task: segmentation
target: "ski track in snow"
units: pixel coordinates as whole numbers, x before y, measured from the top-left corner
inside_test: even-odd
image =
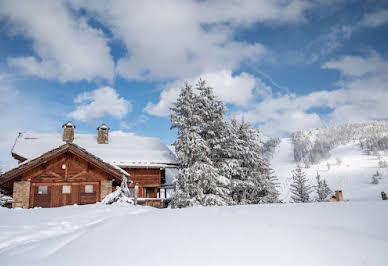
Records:
[[[65,245],[71,242],[75,239],[83,235],[93,227],[97,227],[113,217],[107,215],[110,211],[110,209],[97,209],[93,215],[87,214],[71,215],[58,218],[55,215],[52,219],[51,217],[33,217],[32,221],[37,219],[38,223],[31,225],[28,219],[24,221],[18,221],[17,225],[12,224],[5,226],[0,226],[1,233],[0,238],[0,256],[4,253],[12,254],[16,255],[23,252],[23,249],[19,250],[21,246],[25,246],[31,243],[30,249],[37,243],[41,241],[53,239],[57,240],[62,239],[61,243],[57,243],[56,246],[50,246],[46,251],[47,255],[51,254]],[[47,209],[36,208],[31,210],[33,213],[32,215],[42,212],[47,212]],[[141,209],[135,210],[131,209],[131,214],[137,214],[146,211],[146,209]],[[14,211],[14,215],[17,216],[24,210],[16,209]],[[118,216],[125,215],[125,211],[124,213],[117,213]],[[67,206],[56,210],[71,208]],[[49,218],[46,223],[47,218]]]

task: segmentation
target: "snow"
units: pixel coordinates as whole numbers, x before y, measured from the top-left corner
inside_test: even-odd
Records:
[[[162,141],[158,138],[134,136],[135,135],[109,134],[109,144],[97,144],[97,135],[89,134],[75,134],[74,144],[78,145],[99,158],[109,163],[122,167],[138,167],[142,166],[153,167],[164,167],[176,164],[176,159],[174,155]],[[17,138],[14,146],[12,152],[27,159],[37,157],[66,143],[62,141],[62,134],[56,133],[52,134],[46,133],[21,133]]]
[[[343,190],[345,200],[357,201],[372,200],[376,200],[381,199],[381,191],[388,191],[388,168],[378,168],[378,161],[377,157],[364,154],[357,142],[351,142],[347,144],[339,146],[331,151],[331,157],[327,160],[322,160],[319,164],[313,165],[309,168],[303,169],[310,181],[310,185],[316,185],[315,177],[318,170],[322,178],[326,179],[329,185],[332,190]],[[280,193],[280,199],[287,203],[290,199],[289,186],[291,182],[291,171],[296,168],[296,163],[293,156],[293,146],[289,138],[284,138],[278,146],[271,161],[271,166],[274,170],[279,180],[280,185],[279,189]],[[370,184],[372,175],[377,171],[381,172],[383,177],[377,185]],[[388,156],[381,153],[383,160],[388,161]],[[338,164],[336,158],[340,158],[342,163]],[[331,165],[329,170],[327,166],[328,162]]]
[[[256,205],[225,207],[202,207],[179,209],[156,209],[152,207],[107,205],[100,204],[79,206],[70,206],[48,209],[37,208],[28,210],[0,208],[1,225],[0,230],[0,265],[5,266],[39,265],[43,266],[80,265],[84,266],[115,265],[222,265],[342,265],[375,265],[387,265],[388,258],[387,201],[354,202]]]

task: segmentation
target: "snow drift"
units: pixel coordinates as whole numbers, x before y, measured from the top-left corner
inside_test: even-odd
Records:
[[[388,260],[387,202],[382,200],[366,202],[319,203],[293,204],[276,204],[222,207],[202,207],[179,209],[155,209],[150,207],[106,205],[101,204],[81,206],[72,206],[50,209],[10,209],[0,208],[1,225],[0,230],[0,265],[5,266],[37,265],[42,266],[80,265],[84,266],[115,265],[293,265],[306,265],[386,265]]]

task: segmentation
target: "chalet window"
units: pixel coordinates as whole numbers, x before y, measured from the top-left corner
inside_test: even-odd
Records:
[[[93,185],[85,185],[85,193],[93,193]]]
[[[155,194],[155,188],[145,188],[145,197],[148,198],[155,198],[156,194],[155,196],[156,192]]]
[[[64,185],[62,188],[62,193],[65,194],[70,194],[71,192],[71,186],[69,185]]]
[[[47,194],[48,192],[48,187],[46,186],[39,186],[38,189],[38,194]]]
[[[166,182],[166,180],[165,169],[161,169],[160,171],[161,173],[161,184],[165,184]]]
[[[129,197],[133,197],[133,189],[131,188],[129,188]]]

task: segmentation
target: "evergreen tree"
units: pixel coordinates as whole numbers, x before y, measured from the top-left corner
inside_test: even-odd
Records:
[[[173,207],[183,207],[197,205],[223,205],[230,204],[228,187],[229,183],[224,177],[220,175],[218,170],[215,166],[215,162],[218,158],[219,146],[221,142],[220,137],[223,125],[223,116],[226,109],[221,102],[216,100],[211,88],[205,86],[205,82],[200,80],[196,87],[200,94],[194,93],[192,88],[187,82],[182,89],[176,103],[173,104],[171,118],[172,128],[178,128],[178,138],[173,144],[175,148],[180,167],[177,179],[175,183],[175,193],[171,203]]]
[[[295,202],[309,202],[310,200],[310,194],[314,188],[310,185],[308,185],[308,181],[305,174],[302,170],[299,164],[296,169],[292,171],[292,177],[293,181],[290,186],[290,190],[292,194],[291,199]]]
[[[196,86],[196,88],[199,94],[197,104],[195,105],[202,122],[201,125],[201,137],[205,140],[206,145],[209,149],[209,158],[211,162],[211,167],[207,166],[207,173],[203,177],[203,187],[205,196],[204,198],[203,205],[228,205],[232,203],[229,190],[230,180],[220,173],[219,164],[223,160],[225,143],[228,137],[227,124],[224,120],[224,117],[226,110],[224,103],[216,98],[213,92],[213,88],[207,86],[204,80],[200,79]]]
[[[225,107],[223,103],[216,98],[211,87],[206,86],[205,81],[201,80],[197,83],[195,92],[187,82],[182,89],[177,101],[173,104],[171,117],[172,127],[178,129],[178,136],[174,144],[178,161],[180,165],[179,173],[174,185],[175,191],[171,204],[172,207],[183,207],[197,205],[217,205],[248,204],[277,201],[278,194],[275,187],[274,178],[270,171],[268,162],[262,155],[263,150],[260,145],[258,131],[245,122],[239,123],[234,120],[230,123],[224,121]]]
[[[219,166],[220,172],[231,181],[230,190],[231,195],[235,204],[247,204],[277,202],[278,193],[276,189],[275,178],[272,171],[269,167],[268,161],[262,156],[262,148],[259,144],[259,135],[257,130],[252,128],[250,124],[243,121],[240,123],[233,119],[228,127],[229,137],[224,145],[222,154],[224,159]]]
[[[317,171],[316,181],[317,179],[316,191],[318,198],[317,196],[317,201],[325,201],[327,200],[329,196],[333,194],[332,190],[330,189],[325,179],[321,179],[319,174]]]

